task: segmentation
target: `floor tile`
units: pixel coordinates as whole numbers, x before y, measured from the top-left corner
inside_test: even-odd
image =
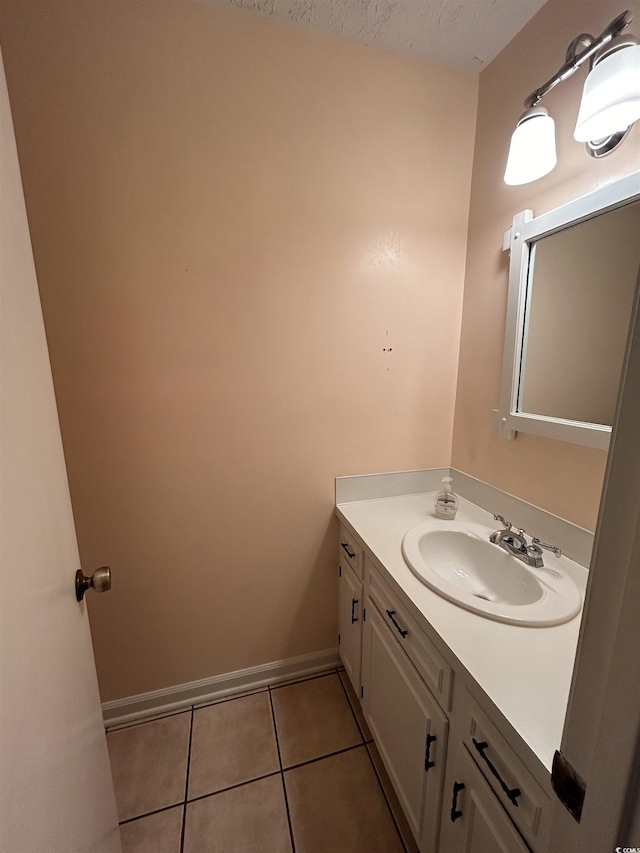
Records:
[[[330,675],[271,690],[282,762],[284,768],[361,743],[362,739],[337,674]]]
[[[408,822],[383,763],[379,752],[375,744],[372,742],[366,745],[375,766],[381,784],[386,795],[394,817],[408,853],[419,853],[418,847]]]
[[[284,773],[296,853],[403,853],[403,848],[367,752],[366,747],[362,746],[288,771]]]
[[[349,701],[357,719],[358,724],[365,740],[370,741],[373,739],[362,710],[361,704],[352,685],[348,674],[343,670],[340,674],[340,678],[347,692]]]
[[[194,711],[194,716],[188,794],[189,799],[212,793],[280,770],[269,695],[267,691],[220,703]]]
[[[183,805],[142,818],[121,825],[120,830],[123,853],[180,853],[183,810]]]
[[[183,801],[185,792],[191,713],[187,712],[108,733],[107,738],[119,818],[120,822]]]
[[[188,804],[187,808],[184,847],[184,853],[292,853],[281,774],[277,775],[243,785]]]

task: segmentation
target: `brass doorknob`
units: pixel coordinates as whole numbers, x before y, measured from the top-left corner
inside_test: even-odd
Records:
[[[107,591],[111,589],[111,571],[110,567],[101,567],[96,570],[92,576],[88,577],[84,575],[81,569],[77,570],[75,577],[76,598],[78,602],[82,601],[85,593],[88,589],[92,588],[99,593]]]

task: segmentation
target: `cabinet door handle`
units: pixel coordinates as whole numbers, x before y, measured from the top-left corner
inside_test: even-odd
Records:
[[[437,740],[437,736],[429,734],[428,733],[426,743],[425,766],[425,771],[427,771],[431,768],[435,766],[435,762],[430,760],[430,754],[431,744]]]
[[[453,788],[452,805],[450,815],[451,821],[454,822],[459,818],[462,817],[462,812],[457,808],[458,802],[458,793],[464,789],[465,785],[454,780]]]
[[[351,620],[352,624],[358,621],[358,617],[354,615],[355,607],[358,604],[359,600],[357,599],[352,599]]]
[[[341,546],[345,551],[347,555],[350,559],[352,559],[356,556],[355,552],[351,553],[349,550],[348,545],[348,543],[341,543]]]
[[[485,751],[488,747],[488,742],[479,742],[474,738],[472,738],[473,745],[487,765],[492,774],[498,782],[502,790],[514,806],[518,807],[517,797],[521,796],[521,792],[519,788],[510,789],[504,781],[495,766],[486,755]]]
[[[386,612],[388,616],[396,628],[400,635],[404,638],[408,635],[409,631],[402,629],[395,619],[394,617],[396,612],[395,610],[388,610],[387,608]]]

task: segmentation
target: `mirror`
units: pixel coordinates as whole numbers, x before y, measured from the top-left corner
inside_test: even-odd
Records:
[[[640,267],[640,173],[634,174],[533,220],[531,210],[520,213],[514,219],[508,242],[511,251],[510,282],[501,401],[498,417],[499,434],[508,439],[521,431],[606,449],[609,442],[634,295]]]
[[[607,212],[537,241],[530,246],[521,373],[518,404],[518,411],[580,422],[612,425],[615,412],[616,398],[640,260],[640,201]]]

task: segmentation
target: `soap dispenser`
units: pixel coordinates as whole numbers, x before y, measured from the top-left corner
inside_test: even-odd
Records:
[[[445,477],[442,479],[443,489],[436,495],[434,504],[436,518],[452,520],[456,517],[458,506],[458,501],[456,496],[453,492],[451,487],[452,477]]]

